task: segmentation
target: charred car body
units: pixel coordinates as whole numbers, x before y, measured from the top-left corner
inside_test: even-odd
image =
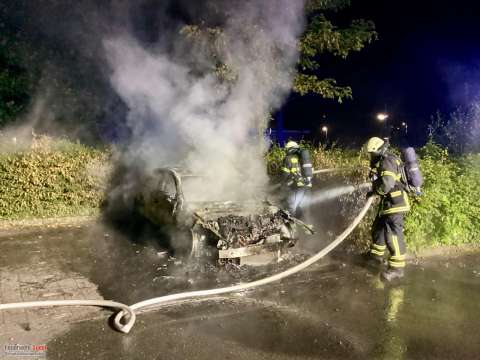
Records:
[[[135,207],[142,215],[155,224],[166,225],[189,233],[187,251],[190,257],[215,261],[221,264],[233,263],[242,264],[263,264],[278,258],[285,249],[295,244],[295,234],[297,225],[303,227],[307,233],[313,233],[310,227],[291,216],[287,212],[265,200],[225,201],[189,201],[189,197],[184,195],[184,184],[192,180],[197,181],[200,177],[183,173],[177,169],[171,168],[155,169],[151,175],[145,176],[141,179],[138,193],[135,198]]]

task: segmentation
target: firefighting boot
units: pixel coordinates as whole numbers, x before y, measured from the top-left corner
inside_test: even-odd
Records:
[[[398,279],[403,277],[404,275],[404,269],[402,268],[388,267],[388,269],[383,272],[382,271],[381,278],[384,280],[389,282],[395,279]]]
[[[370,251],[363,254],[362,255],[363,260],[366,265],[368,266],[372,266],[374,267],[382,265],[384,262],[384,258],[381,256],[375,255],[370,252]]]

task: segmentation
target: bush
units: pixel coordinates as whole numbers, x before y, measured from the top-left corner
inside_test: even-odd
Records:
[[[101,171],[106,167],[108,153],[64,140],[60,141],[54,141],[46,137],[40,137],[33,142],[31,148],[18,152],[0,153],[0,219],[13,219],[38,218],[64,216],[87,215],[97,212],[104,197],[103,189],[106,178],[105,172]]]
[[[425,180],[423,188],[423,195],[418,200],[413,202],[411,211],[406,218],[406,233],[408,246],[414,250],[422,248],[443,245],[456,245],[480,243],[480,195],[478,191],[480,187],[480,154],[455,157],[450,156],[447,150],[431,142],[430,142],[418,152],[421,158],[420,164]]]

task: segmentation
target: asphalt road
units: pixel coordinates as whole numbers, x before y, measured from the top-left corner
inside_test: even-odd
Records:
[[[465,359],[480,359],[480,254],[471,254],[451,259],[440,257],[409,264],[405,278],[397,283],[386,285],[379,280],[379,269],[365,268],[357,256],[338,253],[303,272],[281,282],[247,292],[201,302],[192,301],[140,314],[136,325],[130,334],[126,335],[113,331],[109,325],[109,311],[86,311],[80,316],[75,309],[53,313],[46,310],[32,311],[9,317],[3,314],[0,335],[0,359],[20,359],[1,351],[6,344],[46,344],[48,359]],[[14,295],[39,299],[89,297],[112,299],[128,303],[184,290],[209,288],[258,278],[287,267],[301,260],[302,256],[293,257],[277,266],[226,272],[211,267],[188,264],[184,261],[166,256],[149,235],[136,242],[104,225],[98,223],[77,227],[45,230],[1,237],[0,268],[2,276],[2,302],[13,301]],[[15,285],[19,289],[15,294],[10,291]]]

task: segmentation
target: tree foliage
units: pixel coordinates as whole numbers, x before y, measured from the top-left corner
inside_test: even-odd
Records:
[[[302,95],[309,93],[315,93],[327,99],[337,99],[341,103],[343,99],[352,97],[352,89],[347,86],[337,86],[336,80],[328,78],[326,79],[320,79],[317,75],[313,74],[309,74],[298,73],[294,80],[294,84],[293,87],[296,92]]]
[[[340,102],[352,97],[352,88],[338,85],[335,79],[329,78],[321,78],[318,73],[320,67],[321,57],[328,54],[344,59],[351,53],[362,50],[365,46],[375,40],[377,36],[373,22],[361,19],[352,21],[350,25],[342,28],[335,26],[327,17],[327,13],[340,10],[350,4],[349,0],[311,0],[306,2],[306,9],[308,20],[308,24],[304,33],[299,40],[298,46],[300,53],[300,58],[296,69],[291,69],[295,73],[293,86],[293,90],[302,95],[309,93],[314,93],[328,99],[335,99]],[[196,46],[207,54],[211,60],[211,70],[222,80],[235,81],[236,77],[235,70],[222,55],[225,42],[222,28],[217,26],[212,27],[202,21],[202,23],[185,25],[180,32],[188,39],[192,40],[192,46]]]
[[[352,52],[360,51],[369,43],[375,40],[377,36],[373,22],[361,19],[352,21],[350,25],[344,28],[340,28],[336,26],[329,20],[323,12],[327,10],[338,9],[348,5],[349,1],[327,1],[315,0],[307,3],[307,9],[311,12],[309,23],[305,32],[299,41],[300,57],[297,76],[294,82],[294,90],[302,95],[309,93],[315,93],[329,99],[337,99],[340,103],[344,99],[352,97],[352,91],[350,87],[346,86],[338,86],[334,79],[322,79],[317,75],[317,71],[320,67],[319,59],[323,55],[328,54],[345,59]]]

